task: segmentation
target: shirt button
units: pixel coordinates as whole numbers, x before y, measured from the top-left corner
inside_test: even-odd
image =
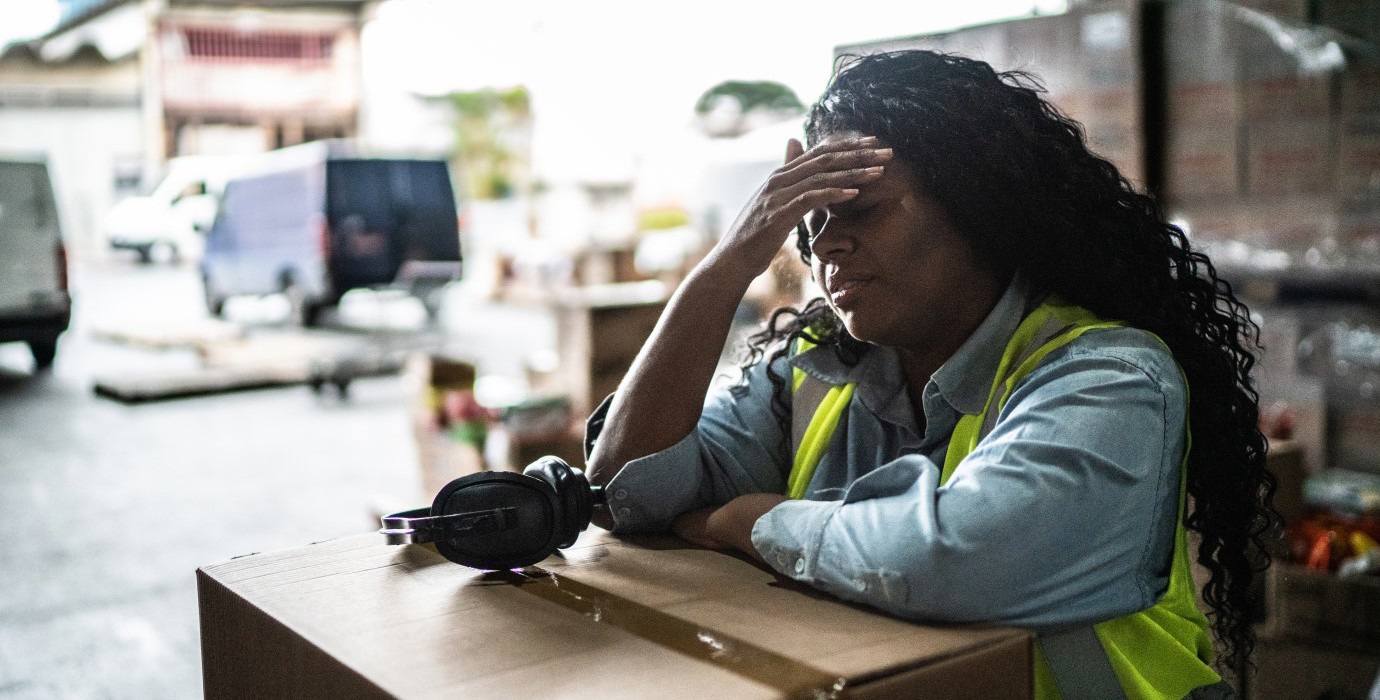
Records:
[[[785,568],[787,562],[787,558],[784,553],[777,553],[775,559],[778,565]]]
[[[805,563],[803,558],[797,558],[794,565],[794,570],[796,574],[803,574],[805,567]]]
[[[618,509],[617,513],[620,519],[624,519],[628,518],[631,514],[631,509],[627,507],[623,507]]]
[[[614,498],[618,500],[622,500],[626,498],[628,494],[626,489],[620,488],[614,494]]]
[[[859,592],[865,592],[867,589],[867,582],[863,579],[859,578],[854,581],[854,585]]]

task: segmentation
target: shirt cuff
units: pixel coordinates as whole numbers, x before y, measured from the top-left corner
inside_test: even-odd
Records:
[[[646,532],[667,530],[676,515],[699,506],[700,477],[698,440],[693,432],[673,445],[659,452],[629,461],[605,487],[607,506],[614,522],[613,532]]]
[[[814,583],[818,571],[820,548],[825,527],[841,505],[840,501],[789,500],[778,505],[757,520],[752,529],[751,539],[754,546],[772,568],[791,578],[806,583]]]

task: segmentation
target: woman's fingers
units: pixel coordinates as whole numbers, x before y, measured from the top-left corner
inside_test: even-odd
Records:
[[[807,150],[797,139],[789,139],[786,146],[786,163],[776,169],[739,214],[738,218],[721,241],[719,247],[734,254],[723,257],[755,276],[765,269],[788,235],[810,210],[840,203],[857,196],[861,187],[881,176],[892,155],[890,149],[882,149],[873,137],[851,137],[829,140]]]
[[[881,147],[877,139],[870,137],[854,137],[825,141],[802,153],[802,157],[795,159],[779,170],[780,174],[789,176],[793,175],[801,179],[820,172],[865,167],[886,163],[891,157],[891,149]]]
[[[885,171],[885,165],[868,166],[820,172],[806,177],[794,185],[785,189],[789,191],[793,189],[800,191],[811,189],[854,187],[870,182],[880,177]]]
[[[763,194],[769,199],[766,203],[768,209],[777,211],[787,220],[793,223],[804,217],[810,210],[846,201],[859,194],[859,188],[881,177],[885,171],[885,166],[878,165],[819,172],[791,184],[768,190]]]
[[[859,137],[826,142],[802,153],[777,170],[768,181],[765,193],[780,194],[779,205],[794,206],[802,195],[816,205],[821,201],[834,199],[840,193],[827,190],[855,189],[882,176],[893,155],[891,148],[879,148],[876,139],[871,137]],[[798,147],[798,141],[788,144],[788,156]]]
[[[808,152],[785,168],[779,174],[783,184],[801,182],[813,177],[837,173],[846,173],[866,170],[870,168],[884,167],[891,161],[893,153],[890,148],[860,148],[843,151],[817,152]]]

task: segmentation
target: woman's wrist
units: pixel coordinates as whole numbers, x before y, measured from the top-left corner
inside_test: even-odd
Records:
[[[737,254],[731,250],[725,249],[722,244],[713,249],[691,272],[688,278],[699,278],[716,287],[735,292],[740,300],[753,281],[770,267],[770,260],[763,264],[757,264],[749,256]]]
[[[756,521],[786,499],[782,494],[754,493],[739,496],[710,514],[706,521],[707,534],[715,540],[760,560],[762,556],[752,543],[751,536]]]

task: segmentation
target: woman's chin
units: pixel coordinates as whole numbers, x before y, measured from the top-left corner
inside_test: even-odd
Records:
[[[866,323],[866,319],[860,319],[856,313],[842,312],[836,310],[837,313],[843,326],[854,339],[865,342],[874,342],[874,329]]]

